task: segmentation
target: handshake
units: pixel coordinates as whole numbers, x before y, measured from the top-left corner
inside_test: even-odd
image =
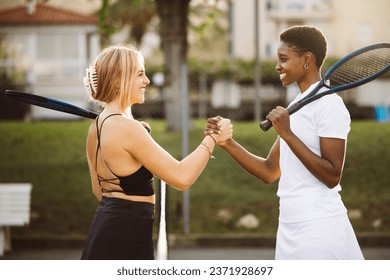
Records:
[[[216,144],[223,146],[226,142],[228,140],[233,137],[233,126],[231,123],[230,119],[223,118],[219,116],[211,118],[209,118],[207,124],[205,128],[204,133],[205,136],[209,135],[215,140]]]

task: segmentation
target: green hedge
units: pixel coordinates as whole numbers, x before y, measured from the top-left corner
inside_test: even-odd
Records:
[[[29,182],[33,183],[32,200],[32,218],[29,226],[12,229],[15,234],[33,236],[44,235],[85,234],[98,201],[92,195],[85,154],[85,139],[90,120],[71,122],[67,121],[27,123],[21,122],[0,122],[0,182]],[[276,184],[266,185],[244,171],[221,149],[217,148],[215,152],[216,160],[210,160],[205,171],[190,190],[191,212],[191,231],[195,233],[255,232],[272,233],[276,231],[278,208],[278,200],[276,196]],[[390,175],[389,171],[390,161],[387,136],[390,135],[390,123],[364,122],[353,122],[348,144],[347,156],[342,183],[343,189],[341,194],[348,209],[360,211],[362,218],[351,221],[357,232],[390,232]],[[251,152],[265,157],[276,136],[273,130],[263,133],[255,122],[234,122],[234,137]],[[181,133],[165,132],[165,122],[151,119],[152,136],[178,160],[181,156]],[[168,195],[168,230],[172,233],[180,233],[182,229],[182,193],[170,188]],[[260,226],[253,230],[244,230],[234,226],[239,217],[249,213],[255,214],[260,219]],[[197,120],[193,123],[195,127],[190,133],[190,149],[194,149],[202,138],[202,132],[205,120]],[[228,210],[232,215],[231,220],[224,222],[218,218],[218,212],[223,209]]]

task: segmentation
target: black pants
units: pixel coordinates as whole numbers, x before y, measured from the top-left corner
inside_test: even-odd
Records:
[[[111,198],[103,197],[99,207],[97,209],[92,221],[87,237],[85,246],[80,259],[109,260],[147,260],[154,259],[153,237],[154,204],[143,202],[136,202],[115,198]]]

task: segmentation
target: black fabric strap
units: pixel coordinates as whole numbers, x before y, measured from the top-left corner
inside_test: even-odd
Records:
[[[95,165],[95,169],[97,174],[98,180],[100,187],[102,181],[107,182],[111,184],[119,185],[119,183],[115,183],[111,181],[118,180],[118,178],[114,178],[106,179],[102,177],[97,173],[98,155],[99,150],[101,150],[101,144],[100,142],[103,125],[106,120],[110,117],[113,116],[120,115],[122,114],[111,114],[104,118],[100,126],[100,130],[99,128],[98,121],[100,116],[97,117],[96,120],[97,137],[98,143],[96,151]],[[117,177],[114,172],[110,169],[106,162],[105,162],[108,169]]]

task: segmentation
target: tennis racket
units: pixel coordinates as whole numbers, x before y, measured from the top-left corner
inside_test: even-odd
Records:
[[[45,108],[63,112],[91,119],[95,119],[98,115],[97,113],[84,109],[68,103],[50,98],[37,95],[20,91],[12,90],[6,90],[4,95],[8,98]]]
[[[354,88],[369,82],[377,78],[390,69],[390,43],[379,43],[356,50],[338,61],[328,69],[316,87],[304,98],[299,101],[288,106],[287,110],[290,115],[294,113],[306,105],[326,95]],[[267,131],[272,127],[272,123],[268,119],[260,123],[260,126],[263,131]],[[323,87],[329,89],[316,94]]]

